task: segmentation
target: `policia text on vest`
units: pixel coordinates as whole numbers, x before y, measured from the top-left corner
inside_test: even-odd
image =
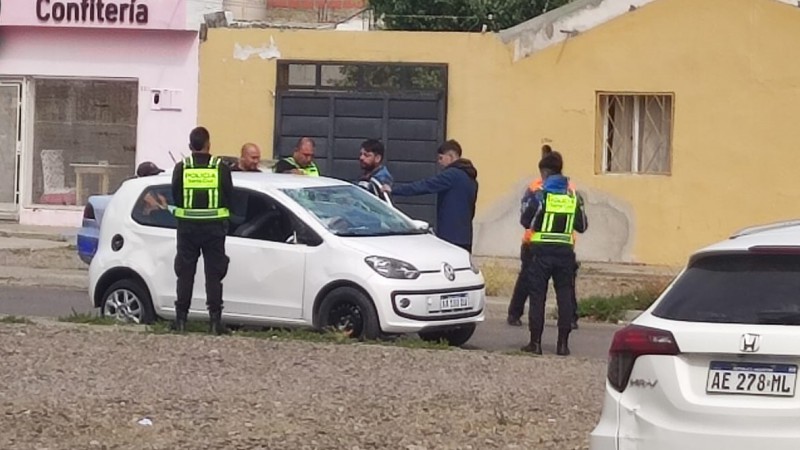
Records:
[[[225,252],[225,240],[228,229],[229,207],[233,189],[230,169],[218,158],[210,155],[207,130],[198,128],[190,136],[192,155],[177,164],[173,172],[172,191],[176,206],[175,215],[178,220],[177,231],[177,252],[174,265],[177,280],[176,320],[173,327],[178,331],[184,331],[191,302],[197,263],[202,251],[205,270],[206,304],[210,318],[210,332],[220,334],[230,332],[220,323],[223,306],[222,291],[222,281],[227,273],[229,260]]]

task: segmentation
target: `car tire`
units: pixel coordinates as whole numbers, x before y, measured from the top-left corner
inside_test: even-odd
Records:
[[[324,330],[332,329],[336,332],[347,333],[350,337],[362,340],[375,340],[381,336],[380,326],[377,313],[374,306],[368,297],[360,290],[350,287],[340,287],[333,290],[325,296],[320,306],[319,315],[320,328]]]
[[[433,331],[421,331],[418,334],[422,340],[430,342],[437,342],[443,340],[451,346],[460,347],[470,340],[476,329],[476,324],[474,323],[446,329],[441,329]]]
[[[152,324],[156,318],[151,298],[148,290],[141,282],[133,279],[124,279],[115,282],[104,291],[100,308],[102,317],[112,317],[121,322],[129,322],[144,324]]]

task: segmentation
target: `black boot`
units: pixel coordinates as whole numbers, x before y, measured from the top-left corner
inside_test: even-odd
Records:
[[[542,355],[542,348],[540,342],[532,338],[528,345],[521,348],[521,352],[532,353],[538,355]]]
[[[232,332],[222,323],[221,318],[221,313],[210,313],[209,333],[217,335],[228,335]]]
[[[510,315],[507,318],[507,323],[512,326],[522,327],[522,323],[520,318],[516,318]]]
[[[559,331],[556,349],[556,354],[562,356],[566,356],[570,354],[570,350],[568,346],[568,340],[569,332]]]
[[[186,333],[187,315],[188,314],[179,312],[176,314],[176,318],[171,327],[172,331],[180,333]]]

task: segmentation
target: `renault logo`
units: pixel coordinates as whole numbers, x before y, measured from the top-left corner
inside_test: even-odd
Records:
[[[743,352],[753,353],[758,351],[760,347],[760,335],[756,334],[751,334],[747,333],[743,334],[740,343],[740,350]]]
[[[455,278],[455,273],[453,267],[447,263],[443,263],[443,273],[446,278],[450,281],[453,281]]]

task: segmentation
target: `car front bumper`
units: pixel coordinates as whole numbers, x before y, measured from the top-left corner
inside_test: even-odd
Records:
[[[425,273],[415,280],[395,280],[376,277],[369,283],[372,290],[371,295],[376,305],[382,331],[389,333],[414,333],[427,329],[436,329],[485,321],[485,305],[486,301],[484,280],[481,274],[476,274],[469,270],[457,271],[455,280],[450,281],[443,277],[441,273]]]

